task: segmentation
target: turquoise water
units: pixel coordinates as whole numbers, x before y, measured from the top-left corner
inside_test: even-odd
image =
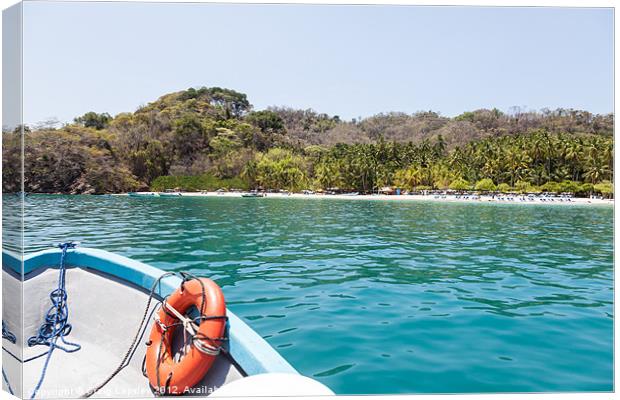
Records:
[[[478,204],[442,204],[431,202],[397,202],[295,199],[149,198],[82,196],[28,196],[25,222],[27,251],[35,251],[65,239],[81,240],[83,246],[102,248],[169,270],[188,270],[213,277],[223,288],[230,307],[300,371],[321,381],[340,394],[571,391],[613,391],[613,209],[609,207]]]

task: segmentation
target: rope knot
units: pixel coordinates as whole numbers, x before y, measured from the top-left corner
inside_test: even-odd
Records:
[[[73,241],[67,241],[69,242],[60,243],[55,246],[62,250],[71,249],[73,249],[79,245],[79,242]]]
[[[169,328],[169,327],[163,324],[160,319],[156,319],[154,320],[157,325],[158,325],[162,332],[163,333],[167,332]]]
[[[11,332],[9,330],[6,325],[5,321],[3,319],[2,324],[2,338],[5,339],[9,340],[11,343],[15,344],[16,342],[16,336]]]
[[[70,241],[56,245],[61,251],[59,271],[58,287],[52,291],[49,295],[52,305],[46,313],[44,322],[39,328],[37,334],[29,338],[27,342],[29,347],[40,345],[48,346],[47,357],[39,380],[30,398],[33,399],[42,385],[53,350],[57,348],[69,353],[77,351],[81,349],[80,344],[69,342],[65,338],[71,331],[72,327],[68,320],[69,312],[67,302],[67,293],[65,288],[66,266],[65,262],[67,251],[76,247],[78,242]],[[62,345],[58,345],[58,339],[62,341]]]

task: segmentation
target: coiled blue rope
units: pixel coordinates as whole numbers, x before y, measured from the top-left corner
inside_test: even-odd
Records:
[[[5,339],[6,339],[15,344],[16,342],[16,337],[13,333],[9,331],[4,320],[2,322],[2,338]]]
[[[9,331],[3,319],[2,324],[2,339],[6,339],[15,344],[16,342],[16,337],[13,333]],[[4,368],[2,368],[2,375],[10,394],[14,395],[14,393],[10,384],[7,376],[5,372]]]
[[[78,344],[66,341],[65,338],[71,332],[72,326],[68,322],[69,311],[67,304],[67,294],[65,284],[66,268],[65,261],[67,250],[77,247],[75,242],[68,242],[57,245],[62,250],[60,259],[58,288],[54,290],[50,293],[50,298],[52,305],[46,314],[45,321],[39,329],[37,335],[29,338],[27,343],[29,347],[37,345],[44,345],[49,347],[46,360],[44,364],[40,378],[30,398],[34,399],[44,380],[48,365],[53,351],[57,348],[66,352],[71,353],[80,350],[81,346]],[[56,344],[59,338],[62,341],[63,345]]]

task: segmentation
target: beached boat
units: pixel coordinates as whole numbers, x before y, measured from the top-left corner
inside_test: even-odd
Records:
[[[129,192],[128,195],[130,197],[152,197],[156,196],[156,194],[151,192]]]
[[[249,193],[244,193],[240,196],[247,198],[257,198],[266,196],[262,193],[254,192],[247,192]]]
[[[179,192],[160,192],[157,194],[161,197],[178,197],[183,195]]]
[[[3,312],[4,388],[10,388],[19,397],[34,396],[38,398],[74,398],[84,394],[100,397],[142,397],[174,393],[170,382],[177,366],[206,357],[211,366],[192,387],[174,389],[187,394],[220,396],[295,395],[324,395],[333,393],[321,383],[301,375],[259,335],[222,304],[226,317],[201,314],[198,309],[184,306],[172,308],[172,298],[189,294],[199,281],[194,276],[167,272],[122,256],[101,250],[76,247],[69,244],[23,256],[3,251],[3,275],[4,303]],[[161,385],[161,393],[151,384],[154,372],[157,377],[164,362],[173,369]],[[204,326],[222,323],[222,338],[198,337]],[[205,293],[203,285],[202,305],[211,303],[212,292]],[[162,345],[154,346],[153,339],[158,337],[162,331]],[[23,332],[21,321],[21,308],[16,302],[23,298]],[[19,282],[23,265],[23,285]],[[153,359],[155,346],[160,353]],[[23,364],[23,388],[20,380]],[[155,360],[158,364],[155,371],[152,364]]]

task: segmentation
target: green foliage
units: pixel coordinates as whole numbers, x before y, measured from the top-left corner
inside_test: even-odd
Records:
[[[186,114],[181,118],[174,121],[173,126],[173,135],[174,139],[173,146],[175,154],[178,159],[186,162],[193,159],[198,151],[204,150],[206,148],[209,141],[205,127],[199,118],[192,114]]]
[[[89,128],[93,128],[99,130],[106,128],[109,124],[112,118],[108,113],[103,113],[99,114],[91,111],[86,113],[83,115],[74,119],[75,123],[83,126]]]
[[[241,148],[243,144],[239,138],[232,130],[225,128],[219,128],[217,131],[217,135],[209,141],[209,145],[212,151],[212,154],[217,157],[225,156],[229,154],[230,152],[235,151]]]
[[[222,112],[218,115],[225,119],[235,118],[239,118],[244,114],[251,109],[251,105],[248,100],[246,94],[241,93],[230,89],[215,87],[210,88],[204,87],[199,88],[190,88],[177,94],[176,99],[188,104],[198,105],[201,102],[205,102]]]
[[[532,188],[531,184],[530,183],[525,181],[520,180],[516,182],[514,186],[515,190],[516,191],[520,193],[527,193],[531,192]]]
[[[553,193],[557,193],[561,191],[560,189],[560,185],[559,183],[550,181],[541,186],[540,187],[541,190],[547,192]]]
[[[509,184],[505,183],[501,183],[497,186],[497,190],[501,192],[502,193],[510,193],[512,190],[511,186]]]
[[[251,142],[251,146],[259,151],[264,151],[269,149],[285,132],[284,122],[278,114],[269,110],[252,112],[245,117],[245,121],[256,128],[252,133]]]
[[[265,154],[258,155],[255,167],[255,175],[254,179],[258,185],[266,189],[285,189],[295,191],[305,188],[309,184],[307,173],[307,161],[301,156],[293,154],[290,150],[275,148],[270,150]]]
[[[426,185],[420,185],[416,187],[415,186],[415,190],[419,191],[432,190],[433,188],[433,187]]]
[[[587,182],[580,185],[577,191],[577,193],[584,195],[588,195],[594,192],[594,185],[590,183]]]
[[[455,118],[456,121],[464,121],[473,122],[475,118],[475,114],[472,112],[468,111],[461,114],[456,117]]]
[[[534,186],[529,182],[520,180],[521,181],[517,181],[514,187],[516,192],[523,193],[535,193],[539,192],[543,188],[538,188]]]
[[[138,189],[143,186],[120,161],[117,153],[113,151],[110,141],[111,137],[104,131],[74,126],[52,131],[39,130],[31,133],[25,137],[24,160],[24,190],[28,192],[49,193],[86,193],[91,194],[125,192]]]
[[[344,186],[344,181],[340,171],[341,169],[339,163],[333,162],[321,162],[315,166],[314,173],[315,171],[315,178],[313,187],[320,189],[324,189],[340,187]]]
[[[409,190],[412,190],[417,187],[420,186],[423,178],[422,175],[423,175],[422,171],[414,166],[410,166],[412,167],[397,170],[394,175],[394,180],[395,186]]]
[[[475,190],[480,191],[488,192],[497,190],[496,186],[491,179],[487,178],[484,178],[476,183],[475,188]]]
[[[153,191],[162,191],[166,189],[172,189],[179,188],[185,191],[196,191],[205,190],[214,191],[221,188],[230,189],[240,189],[247,190],[249,187],[247,182],[240,178],[221,179],[209,174],[203,174],[196,176],[162,176],[157,178],[151,183],[150,188]]]
[[[607,197],[612,197],[613,195],[613,185],[611,182],[605,181],[607,182],[602,182],[595,185],[594,186],[594,191],[600,193],[604,196]]]
[[[128,159],[128,163],[132,172],[138,179],[142,179],[147,182],[152,181],[156,177],[167,174],[170,162],[167,157],[164,145],[160,141],[155,139],[147,142],[137,150],[130,150],[126,155]]]
[[[535,192],[541,189],[552,192],[570,192],[586,195],[596,191],[611,196],[608,183],[613,179],[613,115],[593,115],[585,111],[561,109],[537,113],[518,110],[505,114],[496,109],[468,111],[452,119],[431,111],[424,111],[413,114],[385,113],[358,120],[348,121],[316,111],[281,108],[254,111],[245,94],[227,88],[201,87],[167,94],[131,113],[122,113],[113,118],[109,114],[90,112],[75,119],[75,123],[57,129],[24,127],[26,137],[24,185],[27,191],[39,192],[104,193],[170,185],[196,190],[214,188],[233,178],[241,179],[249,187],[296,190],[312,187],[317,189],[338,188],[366,193],[375,192],[387,185],[409,190],[425,187],[436,189],[470,190],[474,181],[476,190]],[[3,140],[3,188],[18,191],[20,155],[19,132],[5,132]]]
[[[3,132],[2,139],[2,183],[3,193],[15,193],[22,190],[22,164],[21,129],[17,129],[14,131]]]
[[[251,106],[245,94],[230,89],[215,87],[207,89],[211,99],[211,103],[222,108],[226,111],[226,118],[238,118],[251,109]]]
[[[579,182],[578,182],[566,180],[559,184],[559,188],[558,188],[560,193],[577,193],[579,190],[580,185]]]
[[[566,180],[560,183],[551,181],[544,184],[539,187],[543,191],[551,193],[576,193],[580,192],[580,186],[579,182]]]
[[[281,117],[276,113],[267,109],[262,111],[256,111],[249,113],[246,117],[246,121],[252,125],[258,128],[263,132],[283,132],[285,129],[284,123]]]
[[[462,191],[470,190],[471,188],[471,184],[466,180],[462,178],[458,178],[451,183],[450,183],[449,187],[451,190]]]

